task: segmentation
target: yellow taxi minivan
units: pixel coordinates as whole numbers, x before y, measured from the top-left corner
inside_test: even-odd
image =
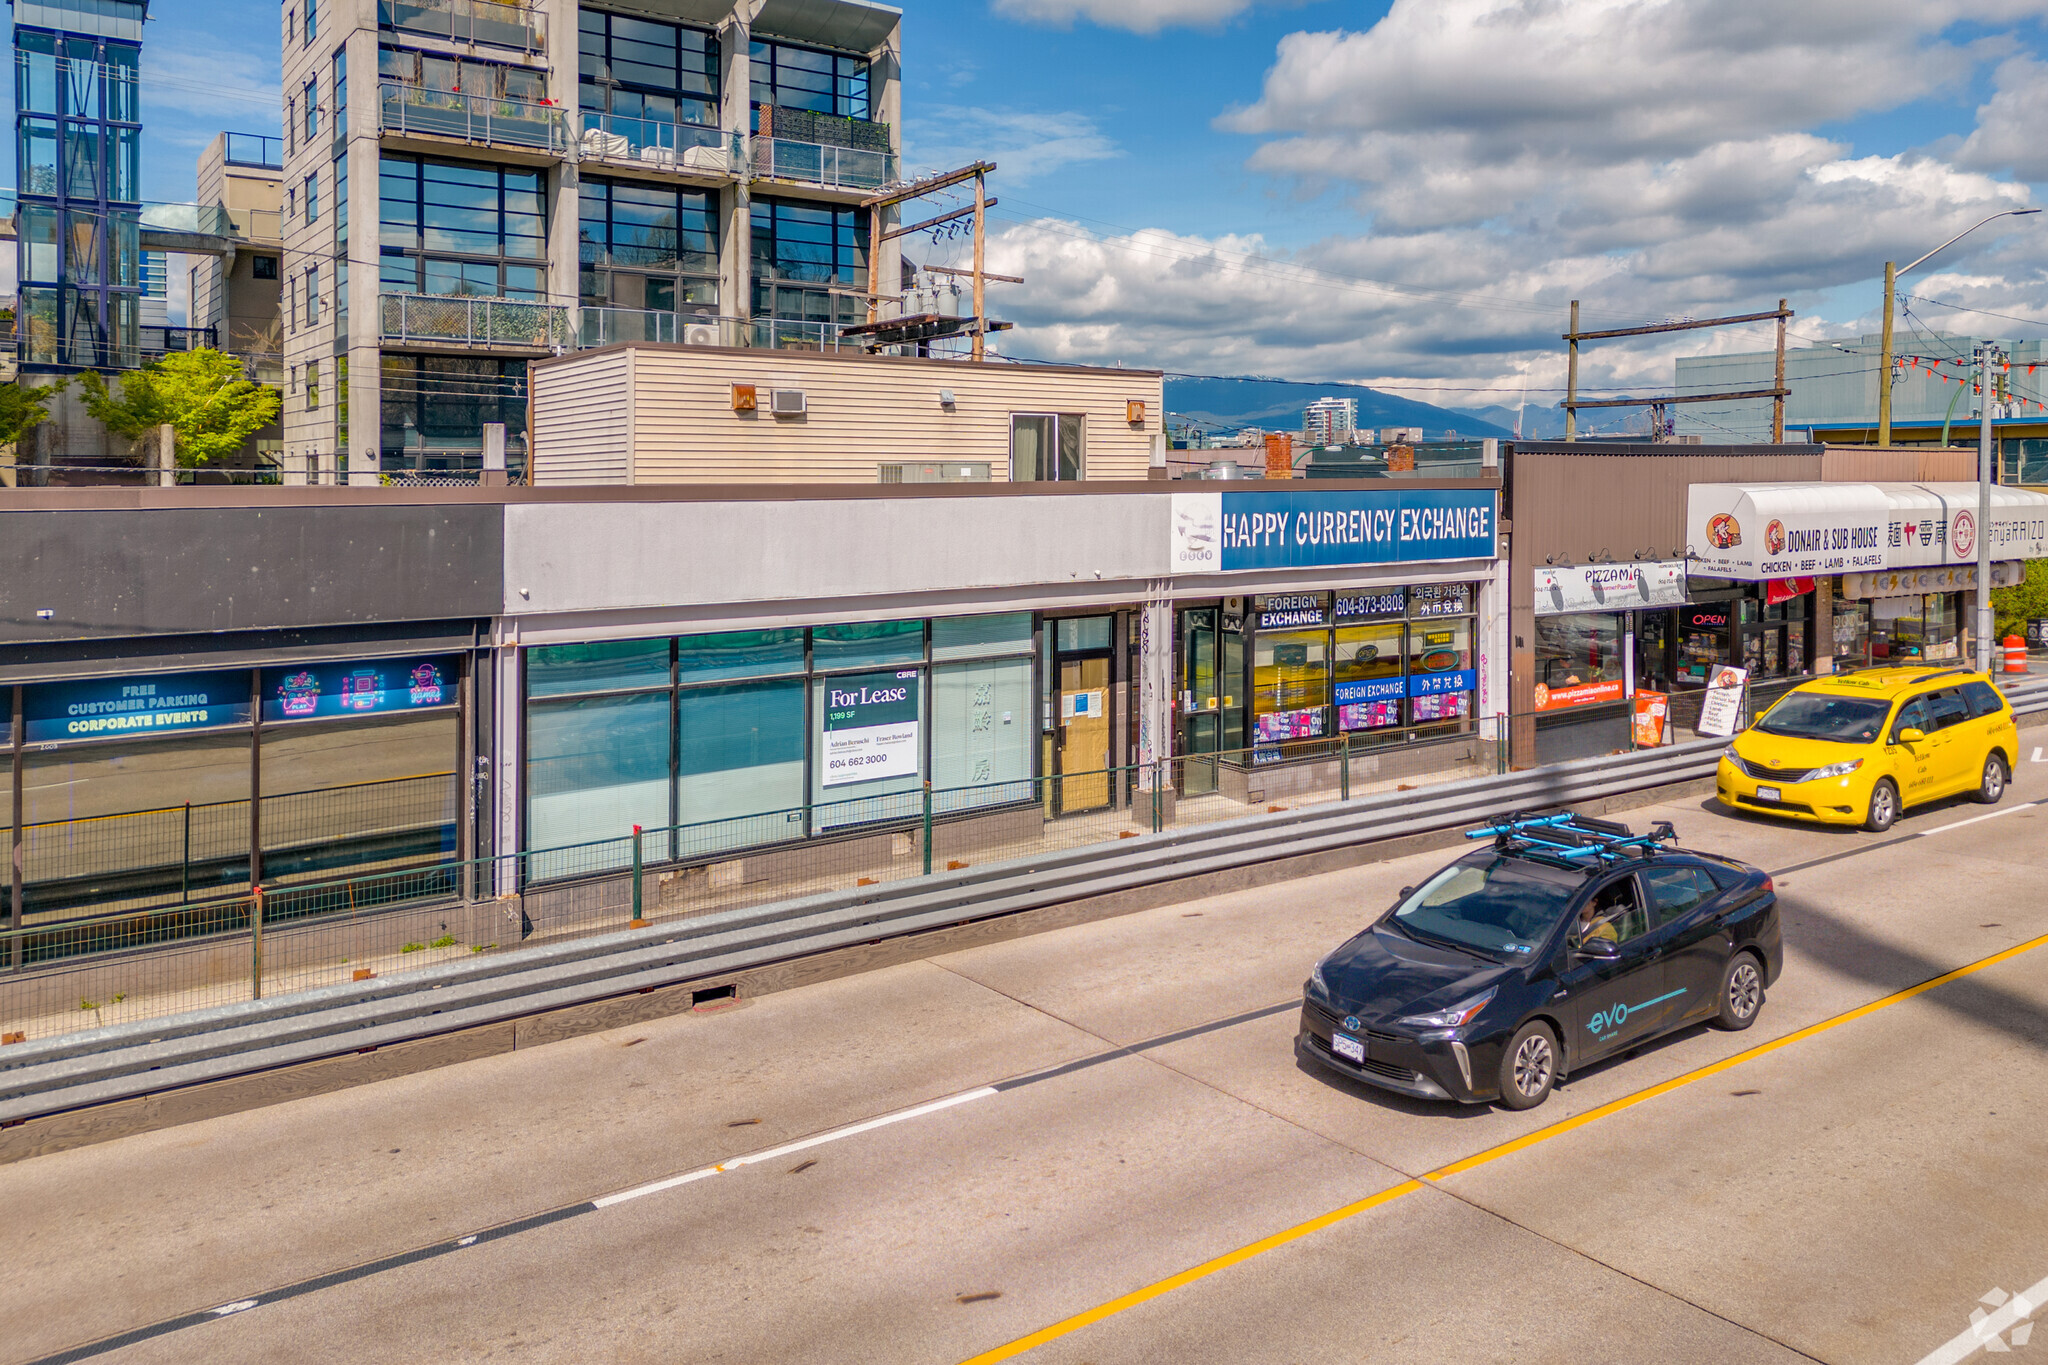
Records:
[[[1818,678],[1785,694],[1724,750],[1716,776],[1718,799],[1732,809],[1884,831],[1909,807],[1968,792],[1987,805],[1999,801],[2009,783],[2019,744],[2012,708],[1984,674],[1953,666],[1918,665],[1877,668]]]

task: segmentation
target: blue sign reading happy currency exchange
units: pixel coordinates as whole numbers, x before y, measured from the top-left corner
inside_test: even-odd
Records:
[[[1171,565],[1174,572],[1222,572],[1259,569],[1325,567],[1494,558],[1496,552],[1497,502],[1491,489],[1391,489],[1384,490],[1187,493],[1173,495]]]

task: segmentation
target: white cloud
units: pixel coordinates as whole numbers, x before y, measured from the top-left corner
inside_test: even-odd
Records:
[[[906,127],[906,159],[914,158],[920,168],[942,169],[985,158],[998,162],[1005,183],[1021,183],[1075,163],[1107,159],[1121,154],[1113,141],[1101,133],[1091,118],[1075,113],[1046,113],[959,106],[928,106],[911,116]]]
[[[1426,0],[1400,0],[1366,31],[1298,33],[1282,39],[1258,100],[1219,119],[1225,129],[1262,138],[1248,165],[1311,193],[1336,187],[1361,217],[1361,230],[1277,254],[1254,241],[1133,233],[1102,238],[1047,220],[1003,229],[994,268],[1031,281],[999,298],[1021,325],[1009,350],[1052,358],[1161,363],[1177,369],[1395,381],[1432,378],[1448,386],[1560,382],[1567,303],[1579,298],[1589,327],[1752,310],[1788,296],[1804,313],[1793,329],[1810,337],[1856,331],[1873,313],[1824,319],[1810,315],[1819,292],[1866,280],[1992,212],[2029,203],[2029,187],[1994,178],[2008,168],[2048,178],[2048,83],[2035,59],[2009,57],[1970,142],[1876,157],[1812,130],[1962,89],[1983,61],[2011,53],[2008,40],[1959,45],[1946,35],[1958,12],[1907,0]],[[1986,232],[1955,248],[1956,300],[2035,317],[2048,297],[2048,236]],[[1645,392],[1669,385],[1671,356],[1767,345],[1767,328],[1599,346],[1582,359],[1582,383]],[[2006,20],[2048,13],[2048,0],[1999,0],[1972,18]],[[1506,401],[1498,395],[1446,395],[1457,406]]]
[[[1978,127],[1961,146],[1957,158],[1962,164],[1992,171],[2009,171],[2026,180],[2048,180],[2048,140],[2042,133],[2048,126],[2048,64],[2023,55],[2005,61],[1997,68],[1993,98],[1977,110]]]
[[[1150,34],[1172,25],[1214,25],[1250,9],[1253,0],[993,0],[998,14],[1027,21],[1065,26],[1083,18],[1099,25]]]

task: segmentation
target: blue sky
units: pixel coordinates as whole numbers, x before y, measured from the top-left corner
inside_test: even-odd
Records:
[[[1921,0],[1030,0],[904,0],[906,150],[913,166],[987,155],[1000,163],[993,267],[1028,279],[995,295],[995,310],[1021,324],[1004,342],[1013,354],[1440,388],[1445,402],[1480,405],[1559,383],[1566,302],[1583,298],[1588,326],[1733,312],[1793,299],[1797,337],[1841,338],[1874,324],[1882,260],[1909,258],[1984,214],[2041,200],[2034,181],[2048,181],[2048,0],[1979,0],[1967,22]],[[278,7],[267,0],[158,0],[145,49],[148,194],[189,198],[193,158],[216,130],[275,131]],[[1907,282],[1907,292],[2029,318],[2048,314],[2047,216],[1980,233]],[[1665,384],[1680,349],[1749,349],[1762,334],[1695,333],[1673,343],[1604,349],[1587,360],[1589,385]],[[1916,304],[1931,325],[1993,322]],[[965,250],[955,241],[913,249],[939,262]]]

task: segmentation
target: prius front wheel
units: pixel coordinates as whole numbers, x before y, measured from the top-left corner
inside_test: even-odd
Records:
[[[1501,1103],[1510,1110],[1526,1110],[1541,1104],[1549,1096],[1556,1077],[1557,1063],[1557,1042],[1549,1028],[1539,1021],[1532,1021],[1517,1031],[1503,1054],[1499,1087]]]

